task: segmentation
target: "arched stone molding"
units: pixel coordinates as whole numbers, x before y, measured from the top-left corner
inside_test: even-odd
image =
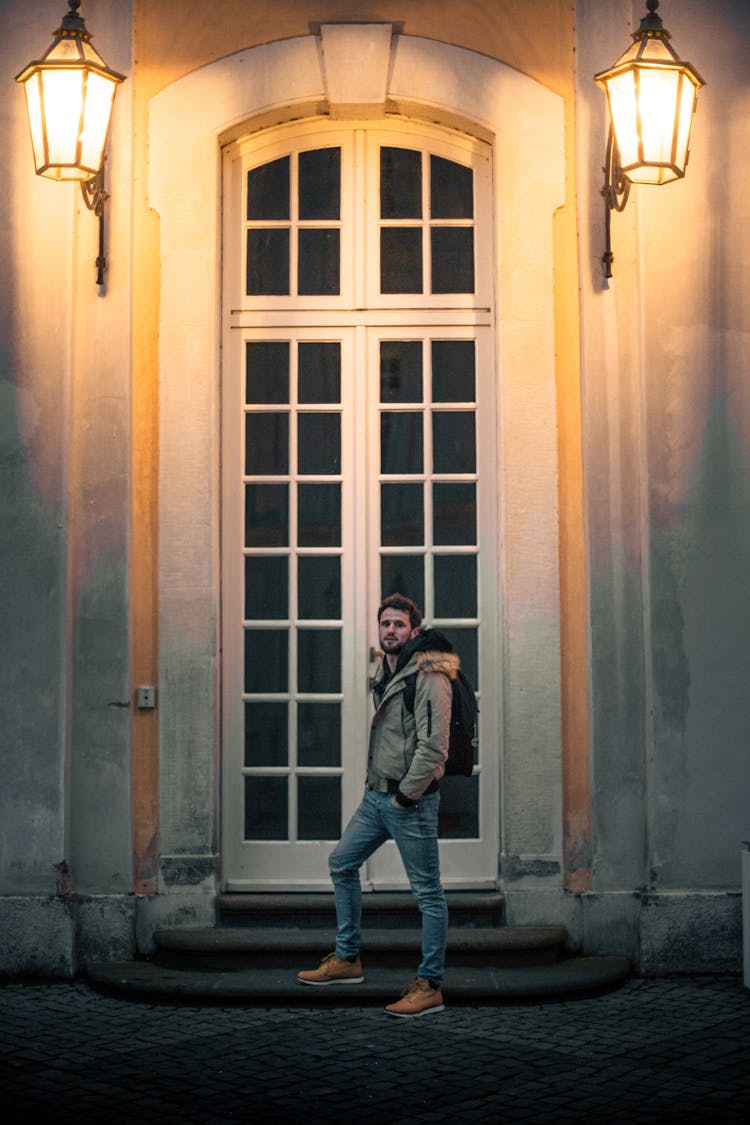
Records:
[[[556,424],[553,327],[552,215],[564,201],[563,100],[528,77],[491,58],[435,41],[393,34],[389,25],[343,25],[322,29],[322,35],[275,42],[241,51],[185,76],[153,98],[150,114],[150,203],[161,219],[159,562],[160,707],[162,887],[213,891],[216,828],[217,652],[219,466],[221,142],[272,123],[311,116],[406,114],[477,134],[493,144],[501,514],[503,572],[499,577],[503,615],[503,851],[518,856],[557,859],[561,856],[559,611]],[[371,61],[370,76],[351,64],[352,57]]]

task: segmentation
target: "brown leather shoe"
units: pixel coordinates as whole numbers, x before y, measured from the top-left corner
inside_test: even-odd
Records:
[[[359,957],[355,961],[351,961],[337,957],[334,953],[330,953],[322,959],[317,969],[298,973],[297,978],[301,983],[320,986],[338,983],[343,984],[354,984],[363,982],[362,966]]]
[[[438,1012],[444,1009],[442,990],[433,988],[428,980],[417,977],[413,984],[405,989],[400,1000],[387,1006],[385,1010],[391,1015],[403,1018],[413,1018],[434,1012]]]

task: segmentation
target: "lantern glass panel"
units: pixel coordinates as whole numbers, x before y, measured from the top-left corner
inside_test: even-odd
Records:
[[[644,162],[671,166],[678,93],[679,72],[673,70],[663,70],[649,69],[640,71],[640,90],[639,94],[640,114],[642,125],[643,152]]]
[[[44,138],[42,118],[42,110],[40,94],[40,77],[38,72],[31,75],[24,83],[29,121],[36,169],[40,170],[44,163]]]
[[[622,167],[626,169],[638,163],[639,157],[636,105],[636,90],[633,71],[630,70],[608,79],[607,86],[612,123],[620,155]]]
[[[42,87],[43,109],[46,127],[48,154],[46,163],[59,166],[71,166],[76,165],[78,140],[81,124],[81,108],[84,92],[84,72],[77,69],[42,71]],[[75,175],[74,169],[70,167],[67,173],[74,178],[80,178],[82,174]]]
[[[697,89],[688,76],[684,75],[682,79],[680,94],[679,115],[676,137],[675,162],[684,172],[687,161],[692,119],[695,107]]]
[[[654,63],[661,66],[672,67],[679,62],[679,58],[666,39],[648,37],[636,41],[633,48],[623,58],[629,55],[645,62]]]
[[[101,167],[103,150],[106,140],[115,90],[115,85],[112,81],[97,74],[89,73],[86,84],[86,98],[85,113],[81,138],[81,154],[80,163],[85,167],[96,171]]]

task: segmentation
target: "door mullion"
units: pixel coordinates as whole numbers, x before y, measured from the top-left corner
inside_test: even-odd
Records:
[[[349,200],[351,222],[350,227],[354,249],[353,262],[359,265],[354,270],[352,284],[354,309],[364,309],[366,306],[368,259],[366,207],[357,206],[357,202],[368,199],[367,135],[363,129],[356,129],[354,135],[354,159],[351,179],[352,187],[352,194]]]
[[[352,372],[350,405],[352,424],[352,464],[353,476],[349,483],[352,497],[352,553],[350,563],[353,589],[352,620],[353,679],[352,684],[352,744],[354,748],[350,782],[348,788],[350,803],[347,811],[351,814],[364,786],[366,719],[369,715],[368,656],[371,632],[368,627],[369,585],[372,566],[370,532],[371,498],[369,494],[369,471],[368,394],[367,329],[361,325],[352,333]]]

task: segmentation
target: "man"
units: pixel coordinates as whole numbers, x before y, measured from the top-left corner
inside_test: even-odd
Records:
[[[386,1011],[393,1016],[409,1018],[443,1010],[442,984],[448,916],[447,906],[440,880],[437,823],[440,796],[438,785],[447,759],[452,696],[451,679],[455,679],[460,662],[445,637],[436,630],[420,630],[421,613],[411,600],[397,593],[385,598],[378,611],[379,642],[383,653],[372,686],[376,710],[371,725],[365,794],[328,861],[334,887],[338,931],[335,951],[323,959],[317,969],[298,973],[299,982],[311,985],[360,983],[363,979],[360,955],[361,890],[359,868],[388,838],[395,840],[422,917],[422,956],[416,979]],[[403,697],[407,679],[417,674],[413,709],[404,706]]]

